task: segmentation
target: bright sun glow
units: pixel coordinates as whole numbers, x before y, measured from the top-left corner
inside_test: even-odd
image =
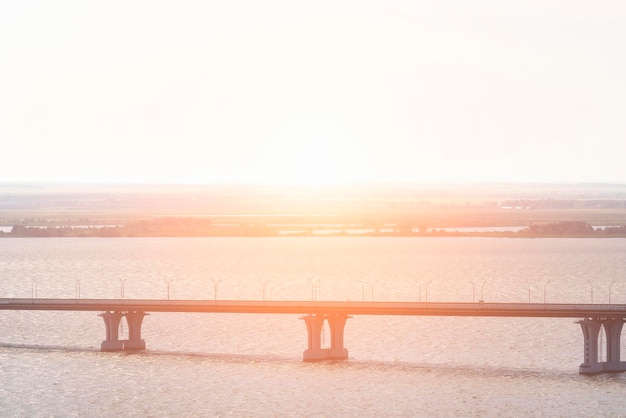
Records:
[[[365,174],[361,164],[360,149],[352,144],[348,143],[336,127],[324,125],[321,121],[307,121],[291,125],[281,133],[281,137],[267,149],[264,155],[264,159],[267,163],[263,171],[263,179],[271,183],[294,184],[331,184],[353,182],[363,178]]]
[[[220,7],[194,0],[178,5],[137,0],[123,11],[88,1],[79,8],[67,0],[52,2],[39,2],[35,10],[23,2],[10,2],[0,13],[0,132],[5,158],[0,165],[0,179],[7,181],[97,181],[169,183],[302,183],[317,184],[381,182],[483,182],[626,181],[624,122],[626,111],[626,54],[620,54],[626,34],[626,2],[538,1],[481,3],[452,1],[396,2],[373,1],[360,4],[338,0],[329,5],[295,2],[223,2]]]

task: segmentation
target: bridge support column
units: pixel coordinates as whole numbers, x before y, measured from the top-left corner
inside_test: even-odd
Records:
[[[591,374],[603,372],[603,365],[598,362],[598,337],[602,322],[598,319],[585,319],[578,322],[581,326],[584,338],[584,362],[579,366],[579,374]]]
[[[331,346],[329,354],[329,357],[334,360],[344,360],[348,358],[348,351],[344,348],[343,341],[345,324],[349,316],[345,315],[328,315],[326,318],[329,324],[331,335]]]
[[[141,350],[145,349],[145,341],[141,337],[141,327],[143,319],[146,314],[142,311],[130,311],[125,314],[128,326],[129,339],[124,341],[124,350],[127,351]]]
[[[621,362],[620,355],[620,346],[621,332],[623,327],[624,321],[622,318],[615,319],[614,317],[610,319],[605,319],[602,321],[605,331],[607,340],[606,361],[603,365],[604,367],[604,371],[611,372],[619,372],[626,371],[626,362]]]
[[[122,317],[122,313],[117,311],[113,312],[108,311],[100,314],[105,322],[106,332],[106,340],[101,343],[101,351],[122,351],[124,347],[123,341],[119,340],[119,327],[120,321]]]
[[[343,360],[348,359],[348,352],[343,345],[343,334],[346,320],[350,317],[346,315],[330,315],[316,314],[302,317],[307,327],[308,337],[308,348],[303,352],[303,361]],[[323,324],[327,319],[331,333],[331,348],[321,348],[321,336]]]
[[[300,318],[304,320],[307,328],[308,338],[308,348],[303,352],[303,361],[318,361],[326,359],[325,353],[321,348],[321,333],[323,325],[325,319],[323,315],[318,314],[314,315],[308,315]]]

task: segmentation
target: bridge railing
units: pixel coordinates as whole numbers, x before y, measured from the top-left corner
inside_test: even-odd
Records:
[[[0,310],[13,309],[87,310],[136,309],[146,310],[181,311],[188,307],[192,311],[201,311],[204,307],[208,313],[213,310],[225,312],[229,309],[239,312],[256,308],[260,311],[293,312],[305,312],[309,310],[316,312],[340,310],[345,313],[363,314],[436,315],[438,312],[443,315],[452,315],[456,312],[465,315],[484,315],[490,312],[502,314],[510,313],[514,316],[533,316],[532,313],[536,313],[540,316],[583,316],[607,314],[626,315],[626,305],[618,304],[501,303],[469,302],[375,302],[353,301],[279,301],[257,300],[196,300],[152,299],[45,299],[23,298],[0,298]]]

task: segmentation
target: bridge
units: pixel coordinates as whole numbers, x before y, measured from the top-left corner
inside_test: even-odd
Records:
[[[344,345],[344,329],[347,319],[354,315],[452,316],[577,318],[583,332],[584,360],[579,369],[580,374],[589,374],[626,371],[626,362],[621,361],[620,352],[621,331],[626,317],[626,304],[566,304],[520,303],[388,302],[290,301],[226,300],[157,300],[127,299],[58,299],[0,298],[0,310],[98,311],[104,320],[107,338],[101,343],[101,351],[129,351],[145,349],[145,342],[141,337],[141,328],[144,317],[150,312],[244,313],[253,314],[299,314],[305,322],[308,334],[308,347],[303,354],[303,361],[342,360],[348,359],[348,352]],[[603,327],[606,335],[606,361],[599,361],[598,350],[599,333]],[[321,348],[321,333],[325,321],[330,326],[330,348]],[[128,340],[120,340],[118,332],[122,316],[126,319],[128,326]]]

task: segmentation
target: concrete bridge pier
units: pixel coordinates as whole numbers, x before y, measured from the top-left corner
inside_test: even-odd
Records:
[[[348,359],[348,350],[344,346],[344,330],[346,321],[350,318],[348,315],[327,315],[326,319],[329,325],[331,336],[331,346],[328,354],[331,359],[336,360],[343,360]]]
[[[131,311],[124,313],[117,311],[108,311],[100,314],[105,322],[106,332],[106,340],[101,343],[101,351],[105,352],[126,351],[135,351],[145,349],[145,342],[141,337],[141,327],[143,319],[146,313],[142,311]],[[119,327],[122,316],[125,316],[128,326],[129,340],[119,340]]]
[[[142,350],[145,349],[145,341],[141,337],[141,327],[143,319],[147,314],[142,311],[130,311],[125,314],[128,326],[129,339],[123,341],[124,345],[123,349],[126,351]]]
[[[119,327],[120,321],[122,317],[122,313],[117,311],[112,312],[108,311],[98,315],[102,317],[105,323],[106,331],[106,339],[101,344],[101,351],[122,351],[124,346],[123,341],[119,340]]]
[[[579,366],[579,374],[594,374],[604,372],[621,372],[626,371],[626,362],[621,362],[620,351],[620,347],[621,333],[624,322],[624,318],[588,318],[578,322],[581,326],[584,338],[584,362]],[[600,362],[598,358],[598,342],[599,332],[603,326],[606,336],[606,362]]]
[[[581,326],[583,332],[584,342],[584,362],[579,367],[579,374],[591,374],[603,372],[603,365],[598,362],[598,338],[602,323],[599,319],[590,319],[586,318],[578,322]]]
[[[348,358],[348,352],[343,345],[343,334],[346,320],[350,317],[347,315],[336,315],[312,314],[300,318],[304,320],[307,327],[308,337],[308,347],[303,354],[303,360],[307,362],[329,360],[344,360]],[[331,343],[330,348],[321,348],[321,338],[322,328],[325,321],[328,321],[331,333]]]
[[[610,318],[602,320],[603,327],[604,327],[607,339],[606,344],[606,361],[604,364],[604,371],[609,372],[621,372],[626,371],[626,362],[622,362],[620,356],[620,349],[621,333],[625,319],[619,318]]]
[[[308,348],[303,352],[303,361],[320,361],[325,359],[325,354],[321,347],[321,335],[323,324],[325,319],[323,315],[318,314],[314,315],[308,315],[300,318],[304,320],[307,328],[308,338]]]

